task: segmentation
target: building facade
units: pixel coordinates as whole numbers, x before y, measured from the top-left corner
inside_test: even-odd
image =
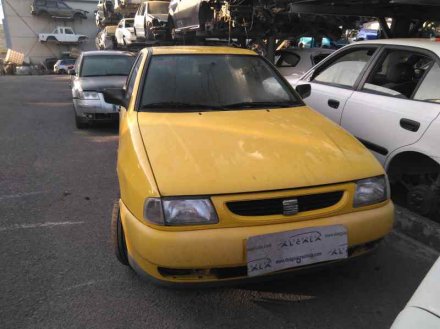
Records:
[[[91,50],[96,48],[95,43],[95,38],[98,31],[95,22],[94,11],[96,10],[97,0],[87,0],[63,1],[69,6],[75,9],[80,9],[88,11],[87,19],[79,19],[69,20],[46,16],[36,16],[31,14],[31,6],[34,0],[1,0],[3,5],[4,17],[3,25],[6,47],[24,53],[26,62],[37,64],[42,62],[46,59],[56,57],[58,58],[74,49],[85,50]],[[51,33],[58,26],[67,26],[72,27],[75,33],[88,36],[88,41],[79,45],[68,45],[58,44],[54,42],[42,43],[39,42],[39,33]]]

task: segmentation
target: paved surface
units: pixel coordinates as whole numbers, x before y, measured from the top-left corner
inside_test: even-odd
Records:
[[[115,167],[117,140],[117,127],[103,126],[85,131],[75,130],[67,77],[0,77],[0,324],[1,328],[302,328],[388,328],[437,257],[434,252],[398,234],[391,234],[375,254],[341,266],[312,273],[286,277],[275,282],[216,289],[180,290],[164,289],[142,281],[128,268],[120,265],[113,256],[110,246],[109,225],[112,202],[118,194]]]

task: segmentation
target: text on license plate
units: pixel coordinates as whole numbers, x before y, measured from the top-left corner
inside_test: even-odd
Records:
[[[251,237],[246,241],[247,259],[247,268],[248,276],[256,276],[285,269],[328,261],[346,258],[348,257],[347,248],[347,230],[345,226],[341,225],[334,225],[330,226],[315,227]]]

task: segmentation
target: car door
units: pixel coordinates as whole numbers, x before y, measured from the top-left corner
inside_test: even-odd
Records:
[[[66,42],[77,42],[78,40],[77,36],[76,36],[71,28],[67,27],[65,28],[64,29],[64,38]]]
[[[341,125],[349,131],[365,144],[382,163],[386,162],[387,155],[399,148],[417,142],[422,136],[431,123],[440,113],[438,86],[440,79],[440,71],[439,60],[436,55],[425,50],[415,48],[390,46],[383,49],[375,64],[354,93],[349,98],[344,109]]]
[[[73,12],[71,8],[66,5],[65,3],[61,2],[57,2],[58,12],[57,16],[64,17],[71,17],[73,16]]]
[[[145,19],[144,15],[145,15],[147,4],[146,2],[143,2],[139,8],[136,14],[134,24],[135,32],[138,37],[145,37],[145,28],[144,30]]]
[[[301,84],[305,81],[311,84],[312,88],[311,95],[304,101],[311,107],[340,125],[343,109],[348,99],[353,93],[363,74],[378,50],[378,46],[356,46],[344,50],[337,53],[324,61],[317,67],[300,80],[297,84]]]

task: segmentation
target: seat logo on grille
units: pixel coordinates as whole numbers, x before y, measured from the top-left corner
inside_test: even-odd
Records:
[[[283,215],[288,216],[297,214],[299,210],[298,205],[298,199],[288,199],[282,201],[283,209]]]

